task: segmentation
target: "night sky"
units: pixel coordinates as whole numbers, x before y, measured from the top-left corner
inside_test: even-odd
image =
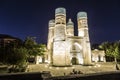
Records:
[[[63,7],[66,8],[67,14],[67,22],[70,17],[72,19],[75,25],[75,29],[77,29],[77,14],[80,11],[86,11],[88,15],[88,24],[89,30],[90,40],[92,44],[97,43],[99,43],[107,41],[115,41],[120,40],[120,1],[118,0],[0,0],[0,34],[8,34],[12,36],[17,37],[23,40],[28,36],[32,36],[36,37],[37,42],[42,43],[46,43],[47,41],[48,26],[48,22],[49,20],[54,18],[55,13],[55,9],[59,7]],[[77,30],[75,31],[75,35],[77,34]]]

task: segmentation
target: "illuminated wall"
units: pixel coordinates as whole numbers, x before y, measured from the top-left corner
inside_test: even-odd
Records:
[[[78,36],[74,36],[74,24],[70,18],[68,21],[68,23],[66,23],[66,9],[64,8],[57,8],[55,11],[55,19],[49,21],[49,25],[48,42],[47,46],[48,50],[49,61],[52,65],[59,66],[68,66],[73,64],[77,64],[90,65],[91,63],[91,51],[88,30],[87,17],[87,13],[85,12],[80,12],[77,14],[78,30]]]

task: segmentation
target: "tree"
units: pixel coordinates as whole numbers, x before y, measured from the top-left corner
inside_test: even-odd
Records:
[[[7,61],[9,60],[7,60],[9,57],[14,51],[15,48],[19,48],[23,46],[21,45],[23,45],[21,40],[17,39],[19,40],[16,40],[12,41],[4,46],[1,46],[0,49],[0,62],[4,64],[8,64],[8,62]]]
[[[107,49],[107,54],[106,55],[113,57],[114,57],[115,64],[116,62],[117,64],[117,60],[120,56],[120,49],[119,45],[120,47],[120,42],[118,40],[117,42],[111,43],[110,47]]]
[[[36,47],[37,50],[38,48],[37,52],[38,50],[38,54],[37,55],[41,56],[42,54],[43,56],[45,51],[46,53],[46,45],[44,44],[38,44]]]
[[[27,50],[23,45],[22,41],[20,41],[16,40],[16,41],[11,42],[5,46],[1,47],[0,48],[0,59],[1,63],[6,64],[12,66],[12,68],[11,68],[13,71],[16,70],[17,67],[18,69],[23,66],[26,65],[26,62],[28,54]]]
[[[35,42],[34,37],[27,37],[24,43],[24,45],[28,51],[29,57],[34,56],[36,62],[36,56],[39,56],[37,55],[41,56],[45,54],[44,53],[46,50],[46,46],[43,44],[37,44],[37,42]]]
[[[107,55],[107,50],[111,44],[112,43],[107,42],[103,42],[99,47],[99,48],[104,50]]]
[[[4,64],[6,61],[6,49],[4,47],[0,47],[0,63]]]
[[[36,43],[33,37],[27,37],[24,42],[24,45],[25,47],[28,51],[29,56],[33,55],[34,51],[35,46],[36,48]]]
[[[116,62],[117,64],[117,60],[120,56],[120,41],[117,41],[112,43],[106,42],[105,42],[100,45],[100,49],[101,47],[105,52],[106,57],[107,56],[114,57],[115,64]]]
[[[13,66],[9,69],[10,71],[11,72],[20,72],[18,71],[22,72],[20,71],[25,71],[25,70],[27,66],[27,52],[26,48],[22,47],[20,48],[16,48],[12,49],[11,53],[6,56],[8,57],[6,62],[8,62],[6,63]]]

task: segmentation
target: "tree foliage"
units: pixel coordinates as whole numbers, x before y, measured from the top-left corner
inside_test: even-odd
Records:
[[[25,63],[26,63],[27,57],[27,50],[28,49],[24,48],[20,47],[22,48],[15,48],[10,51],[12,52],[7,55],[8,56],[7,61],[8,64],[13,65],[21,65]]]
[[[17,61],[16,59],[15,61],[14,60],[16,55],[18,54],[15,54],[15,49],[17,49],[21,47],[22,47],[22,42],[20,41],[16,41],[18,40],[11,42],[8,44],[4,46],[1,46],[0,49],[0,62],[4,64],[12,64],[8,62],[13,62],[11,61],[8,59],[12,58],[10,59],[14,61],[15,62],[16,61]]]
[[[27,50],[23,45],[22,43],[19,43],[15,41],[16,42],[12,42],[8,44],[5,46],[0,47],[0,62],[4,64],[6,64],[12,66],[10,69],[11,70],[14,72],[16,69],[16,68],[20,69],[19,68],[24,66],[25,64],[26,66],[27,60],[26,62],[27,58],[28,53]]]
[[[105,42],[100,45],[100,49],[101,47],[105,52],[106,57],[107,56],[114,57],[115,62],[117,62],[117,59],[120,58],[120,41],[115,41],[117,42],[110,42],[112,43],[108,42]]]
[[[35,42],[34,37],[27,37],[24,43],[24,45],[28,51],[29,56],[35,56],[40,55],[44,55],[44,53],[46,50],[45,51],[46,46],[43,44],[38,44]]]
[[[23,43],[21,42],[15,42],[17,41],[13,42],[12,42],[5,46],[1,47],[0,48],[0,62],[4,64],[14,65],[18,66],[16,65],[24,65],[26,62],[28,58],[28,57],[32,56],[36,57],[38,55],[44,55],[44,53],[46,50],[46,45],[42,44],[37,44],[34,39],[33,37],[27,37],[25,41]]]

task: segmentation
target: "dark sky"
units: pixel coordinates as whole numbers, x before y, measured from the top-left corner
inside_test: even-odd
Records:
[[[88,20],[90,40],[93,43],[100,43],[106,41],[115,41],[120,39],[120,1],[118,0],[0,0],[0,34],[8,34],[19,38],[23,40],[28,36],[33,36],[37,38],[36,40],[40,43],[46,43],[47,41],[48,25],[48,21],[53,18],[54,18],[55,13],[55,9],[59,7],[63,7],[66,8],[67,14],[67,22],[70,17],[71,17],[75,25],[75,29],[77,29],[77,16],[76,16],[79,11],[86,11],[88,15]]]

